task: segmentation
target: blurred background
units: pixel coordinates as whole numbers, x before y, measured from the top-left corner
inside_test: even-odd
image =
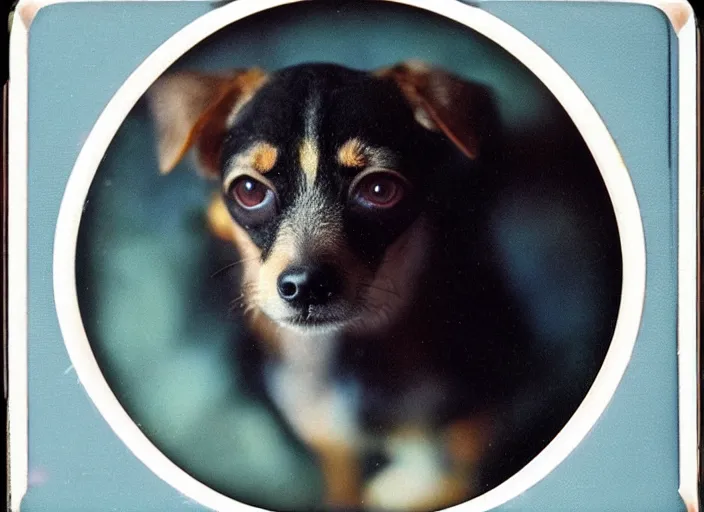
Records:
[[[526,390],[515,419],[525,423],[531,442],[502,446],[502,474],[515,472],[550,441],[578,406],[599,368],[613,332],[620,297],[621,259],[614,214],[599,173],[578,133],[555,99],[530,72],[492,42],[449,20],[401,6],[337,2],[293,5],[251,17],[215,34],[180,59],[173,68],[220,71],[228,68],[256,66],[271,70],[302,62],[334,62],[358,69],[372,69],[411,58],[420,59],[490,86],[495,95],[504,139],[494,170],[496,184],[486,231],[496,249],[506,285],[511,289],[553,370],[536,389]],[[214,185],[198,178],[188,159],[166,178],[158,175],[153,127],[142,101],[130,113],[112,143],[96,175],[86,202],[79,239],[78,287],[83,319],[96,356],[115,394],[146,435],[174,461],[199,480],[236,499],[270,509],[305,510],[319,502],[321,480],[309,455],[291,439],[268,409],[238,388],[237,377],[241,371],[232,356],[244,329],[228,302],[236,294],[228,275],[216,271],[237,258],[232,248],[212,239],[205,228],[204,213]]]

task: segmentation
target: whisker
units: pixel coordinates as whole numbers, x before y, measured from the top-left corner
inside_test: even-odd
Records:
[[[228,264],[211,274],[210,278],[214,278],[226,271],[238,265],[257,259],[256,257],[252,257],[248,258],[244,258]]]
[[[241,305],[243,302],[244,296],[244,292],[237,297],[233,299],[228,303],[233,306],[236,305]]]
[[[245,304],[244,308],[243,309],[243,315],[247,316],[248,315],[251,313],[256,311],[255,305],[253,304]]]

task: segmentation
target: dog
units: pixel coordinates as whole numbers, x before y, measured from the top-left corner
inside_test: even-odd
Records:
[[[510,412],[517,393],[541,371],[541,359],[533,354],[530,331],[500,278],[482,227],[492,178],[491,157],[499,139],[494,102],[489,88],[421,62],[410,61],[368,72],[325,63],[302,64],[269,73],[257,68],[236,69],[222,74],[179,72],[165,74],[152,85],[147,96],[156,126],[160,172],[169,173],[188,152],[194,154],[199,173],[218,182],[220,191],[207,212],[213,233],[233,243],[240,258],[242,299],[246,321],[262,357],[260,376],[266,393],[295,436],[315,454],[325,481],[325,508],[335,510],[435,510],[465,501],[486,488],[487,468],[502,457],[501,440],[516,434]],[[370,471],[366,461],[379,460]]]

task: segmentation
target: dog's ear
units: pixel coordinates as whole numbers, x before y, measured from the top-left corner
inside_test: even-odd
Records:
[[[171,171],[191,148],[195,149],[199,170],[206,176],[217,177],[221,147],[226,133],[228,121],[240,106],[250,99],[256,91],[266,80],[265,72],[256,68],[233,71],[223,75],[210,75],[193,72],[180,72],[163,75],[149,89],[146,96],[156,125],[157,133],[159,166],[161,173],[165,174]]]
[[[444,133],[465,155],[475,160],[479,155],[482,143],[487,134],[493,104],[489,90],[482,85],[468,81],[441,69],[433,68],[421,62],[409,61],[388,67],[373,72],[375,76],[395,82],[414,110],[416,120],[427,129]]]

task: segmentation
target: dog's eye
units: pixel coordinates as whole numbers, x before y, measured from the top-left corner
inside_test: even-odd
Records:
[[[234,181],[231,186],[229,194],[235,201],[240,208],[243,223],[247,225],[255,225],[266,221],[276,214],[276,198],[275,194],[268,186],[253,178],[248,176],[242,176]]]
[[[391,208],[400,202],[405,193],[406,183],[404,179],[394,172],[386,171],[378,172],[378,171],[361,176],[352,184],[350,197],[351,201],[362,207],[371,208]]]
[[[234,182],[231,188],[231,193],[234,199],[243,207],[247,209],[252,209],[260,206],[273,196],[273,192],[263,184],[252,178],[246,177],[242,177]]]

